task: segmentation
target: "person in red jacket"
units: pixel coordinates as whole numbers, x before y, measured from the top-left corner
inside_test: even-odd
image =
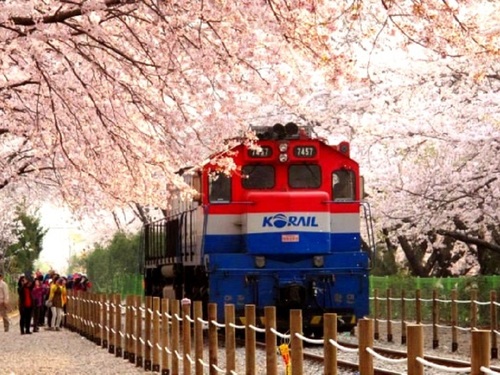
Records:
[[[25,276],[21,276],[18,281],[19,308],[20,316],[20,326],[21,334],[31,334],[30,329],[33,307],[33,302],[31,294],[31,283]]]

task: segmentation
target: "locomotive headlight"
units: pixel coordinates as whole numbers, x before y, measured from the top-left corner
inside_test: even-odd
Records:
[[[279,146],[279,150],[281,153],[285,153],[288,149],[288,143],[280,143]]]
[[[288,158],[287,154],[280,154],[279,157],[279,161],[283,163],[287,161],[288,159]]]
[[[313,264],[314,266],[319,268],[324,266],[324,257],[322,256],[314,256],[313,259]]]
[[[256,256],[255,259],[255,265],[257,268],[261,268],[265,267],[266,261],[264,256]]]

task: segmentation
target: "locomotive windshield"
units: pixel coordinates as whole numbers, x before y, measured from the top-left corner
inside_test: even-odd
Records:
[[[342,169],[333,172],[332,180],[333,190],[333,200],[337,201],[342,200],[355,200],[355,173],[351,170]]]
[[[317,165],[303,164],[301,165],[291,165],[289,169],[288,182],[290,187],[295,188],[308,188],[310,189],[315,188],[319,188],[321,185],[321,168]]]
[[[210,202],[231,202],[231,178],[226,175],[222,173],[218,173],[209,177],[209,196]]]
[[[242,186],[246,189],[272,189],[275,185],[275,171],[273,166],[267,165],[245,165],[242,169]]]

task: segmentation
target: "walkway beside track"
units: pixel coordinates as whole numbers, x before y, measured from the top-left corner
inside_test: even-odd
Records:
[[[144,374],[144,370],[127,361],[122,358],[114,356],[104,349],[74,332],[64,329],[60,331],[49,331],[41,327],[39,332],[28,335],[20,335],[19,316],[12,316],[10,330],[6,334],[3,330],[3,324],[0,322],[0,375],[86,375],[93,374],[106,375],[123,374],[127,375]]]

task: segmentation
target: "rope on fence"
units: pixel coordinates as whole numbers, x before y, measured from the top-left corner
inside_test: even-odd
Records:
[[[407,362],[407,358],[396,359],[390,358],[383,356],[378,353],[376,353],[373,349],[368,347],[367,349],[366,347],[366,351],[376,358],[389,363],[398,364]]]
[[[229,326],[236,329],[244,329],[247,327],[244,325],[236,325],[233,323],[229,323]]]
[[[182,360],[182,357],[176,349],[174,352],[178,360]]]
[[[377,297],[371,297],[369,298],[370,300],[385,301],[389,300],[394,301],[400,301],[401,299],[401,298],[395,297],[388,297],[390,298],[379,296],[375,296]],[[471,301],[469,300],[447,300],[437,299],[434,301],[437,301],[443,303],[450,303],[452,302],[464,304],[471,303]],[[473,303],[481,305],[487,305],[492,303],[496,305],[500,306],[500,303],[498,302],[485,301],[485,302],[476,301],[472,301]],[[419,301],[422,302],[433,302],[434,300],[435,299],[428,299],[420,298]],[[401,300],[403,300],[409,302],[416,301],[416,298],[410,298],[406,297]]]
[[[226,327],[225,326],[225,324],[221,323],[216,322],[218,321],[212,320],[211,323],[217,327],[222,328]]]
[[[443,371],[447,372],[462,373],[470,373],[471,369],[471,367],[467,367],[461,368],[444,366],[436,364],[432,362],[428,361],[423,358],[417,356],[416,360],[423,365],[429,367]]]
[[[273,328],[270,328],[270,331],[279,337],[283,339],[290,339],[290,334],[283,334]]]
[[[295,333],[295,336],[301,340],[307,342],[307,343],[316,344],[324,344],[324,339],[311,339],[299,333]]]
[[[185,316],[187,320],[191,323],[193,323],[196,321],[194,320],[188,315],[187,315]]]
[[[484,373],[488,375],[500,375],[500,372],[496,372],[490,369],[483,366],[479,368],[481,369],[480,370]]]
[[[341,345],[336,341],[332,339],[329,339],[329,343],[338,349],[345,352],[353,353],[357,353],[359,352],[359,348],[349,348]]]
[[[264,333],[266,332],[266,329],[264,328],[260,328],[255,326],[251,324],[250,323],[249,328],[250,328],[255,331],[257,332]]]
[[[208,326],[209,322],[210,321],[204,320],[200,317],[199,318],[198,316],[197,321],[202,323],[204,327]]]

